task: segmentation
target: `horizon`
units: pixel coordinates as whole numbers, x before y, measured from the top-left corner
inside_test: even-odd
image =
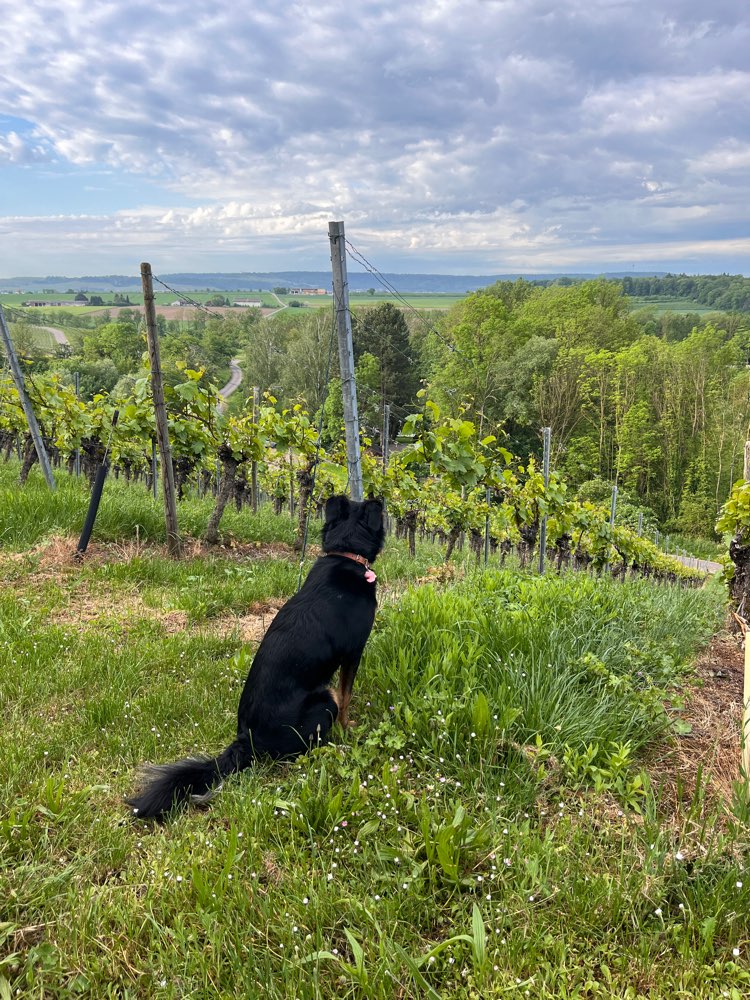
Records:
[[[532,280],[551,280],[560,278],[620,280],[625,277],[661,277],[669,275],[695,277],[718,277],[724,275],[750,277],[747,272],[684,271],[680,272],[661,269],[614,269],[606,271],[551,270],[535,272],[531,271],[511,271],[492,273],[445,271],[395,271],[381,272],[386,276],[394,276],[424,278],[475,278],[499,280],[527,279]],[[191,271],[183,270],[163,272],[163,278],[179,279],[220,277],[224,279],[250,277],[268,279],[298,275],[330,276],[330,269],[318,269],[284,267],[270,271]],[[94,274],[31,274],[0,276],[0,284],[19,283],[25,281],[73,282],[90,280],[102,282],[108,279],[125,279],[140,283],[140,272]],[[377,287],[377,277],[370,272],[348,268],[348,276],[366,277]]]

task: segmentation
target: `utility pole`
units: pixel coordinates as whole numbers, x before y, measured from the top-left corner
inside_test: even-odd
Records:
[[[353,353],[351,318],[349,303],[344,222],[329,222],[334,301],[336,313],[346,441],[348,481],[352,499],[360,502],[363,498],[363,482],[361,464],[358,414]]]
[[[56,484],[39,426],[32,405],[25,388],[25,382],[5,318],[0,305],[0,334],[8,359],[12,375],[21,403],[40,465],[50,490],[55,490]]]
[[[180,546],[177,517],[175,485],[167,418],[161,373],[160,356],[151,266],[144,262],[141,266],[141,272],[151,377],[152,392],[155,414],[157,438],[161,459],[164,503],[168,550],[171,555],[178,555]]]

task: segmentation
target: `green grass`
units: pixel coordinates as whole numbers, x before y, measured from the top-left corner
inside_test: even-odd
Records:
[[[382,604],[355,688],[356,728],[293,765],[262,764],[229,781],[207,811],[190,810],[155,828],[132,822],[122,804],[141,762],[221,749],[232,736],[237,701],[253,652],[224,621],[269,597],[284,597],[296,588],[297,560],[232,548],[175,562],[132,544],[81,566],[45,562],[43,549],[20,557],[24,534],[42,540],[51,524],[66,531],[66,504],[34,483],[31,513],[45,528],[22,530],[20,509],[7,515],[8,482],[1,515],[7,540],[0,567],[0,997],[227,998],[431,997],[740,998],[749,993],[750,889],[746,804],[736,799],[737,823],[719,824],[700,793],[684,797],[678,815],[665,810],[658,779],[689,659],[721,622],[725,597],[716,583],[695,591],[579,575],[539,578],[511,570],[476,571],[468,562],[454,584],[407,587],[439,559],[437,550],[421,545],[414,565],[392,539],[377,566]],[[109,511],[103,523],[122,532],[146,519],[140,491],[113,482],[109,496],[128,512]],[[247,535],[284,536],[282,518],[240,520]],[[186,611],[187,626],[169,631],[163,615]]]
[[[374,307],[387,301],[403,309],[405,302],[414,309],[448,309],[465,298],[465,295],[446,293],[405,293],[399,298],[384,292],[378,292],[374,295],[354,292],[349,294],[349,301],[352,308],[367,307]],[[325,296],[318,296],[280,295],[281,300],[287,304],[294,302],[301,302],[305,307],[318,308],[331,308],[332,298],[330,294]]]
[[[6,464],[0,462],[0,547],[25,549],[54,534],[80,534],[89,504],[90,488],[85,478],[76,479],[63,470],[55,470],[57,489],[49,491],[38,467],[33,468],[26,486],[22,490],[18,485],[19,463],[14,460]],[[164,513],[161,495],[155,500],[143,485],[130,484],[110,474],[106,482],[92,538],[108,542],[135,539],[146,542],[165,541]],[[269,506],[264,506],[255,518],[246,508],[239,514],[233,506],[226,511],[221,525],[224,532],[242,542],[294,541],[295,527],[288,516],[275,516]],[[189,536],[201,537],[215,502],[212,497],[186,499],[179,504],[180,531]]]
[[[32,338],[35,345],[39,350],[52,352],[56,349],[57,343],[53,335],[48,329],[30,325],[27,327],[28,335]]]
[[[652,310],[658,315],[668,312],[685,314],[690,313],[704,314],[717,311],[716,309],[705,305],[695,300],[677,297],[659,296],[647,296],[643,297],[633,296],[628,296],[628,300],[631,310],[647,309]]]

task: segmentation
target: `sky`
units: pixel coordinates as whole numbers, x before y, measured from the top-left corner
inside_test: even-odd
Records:
[[[179,271],[263,271],[329,268],[328,221],[343,220],[349,241],[383,272],[476,274],[644,270],[750,274],[750,4],[745,0],[535,0],[320,0],[316,3],[257,0],[245,5],[227,0],[65,0],[54,2],[0,0],[4,44],[0,68],[0,276],[135,274],[146,259],[157,274]]]

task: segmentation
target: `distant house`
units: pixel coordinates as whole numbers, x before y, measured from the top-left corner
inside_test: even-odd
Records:
[[[58,307],[83,304],[67,301],[35,300],[29,300],[22,303],[23,307]]]
[[[324,295],[328,294],[328,290],[320,288],[316,289],[310,288],[293,288],[289,290],[289,295]]]
[[[263,304],[261,300],[255,299],[241,299],[233,301],[233,305],[238,307],[253,308],[260,308]]]
[[[176,307],[183,306],[187,306],[188,304],[187,300],[181,299],[170,302],[170,306]]]

